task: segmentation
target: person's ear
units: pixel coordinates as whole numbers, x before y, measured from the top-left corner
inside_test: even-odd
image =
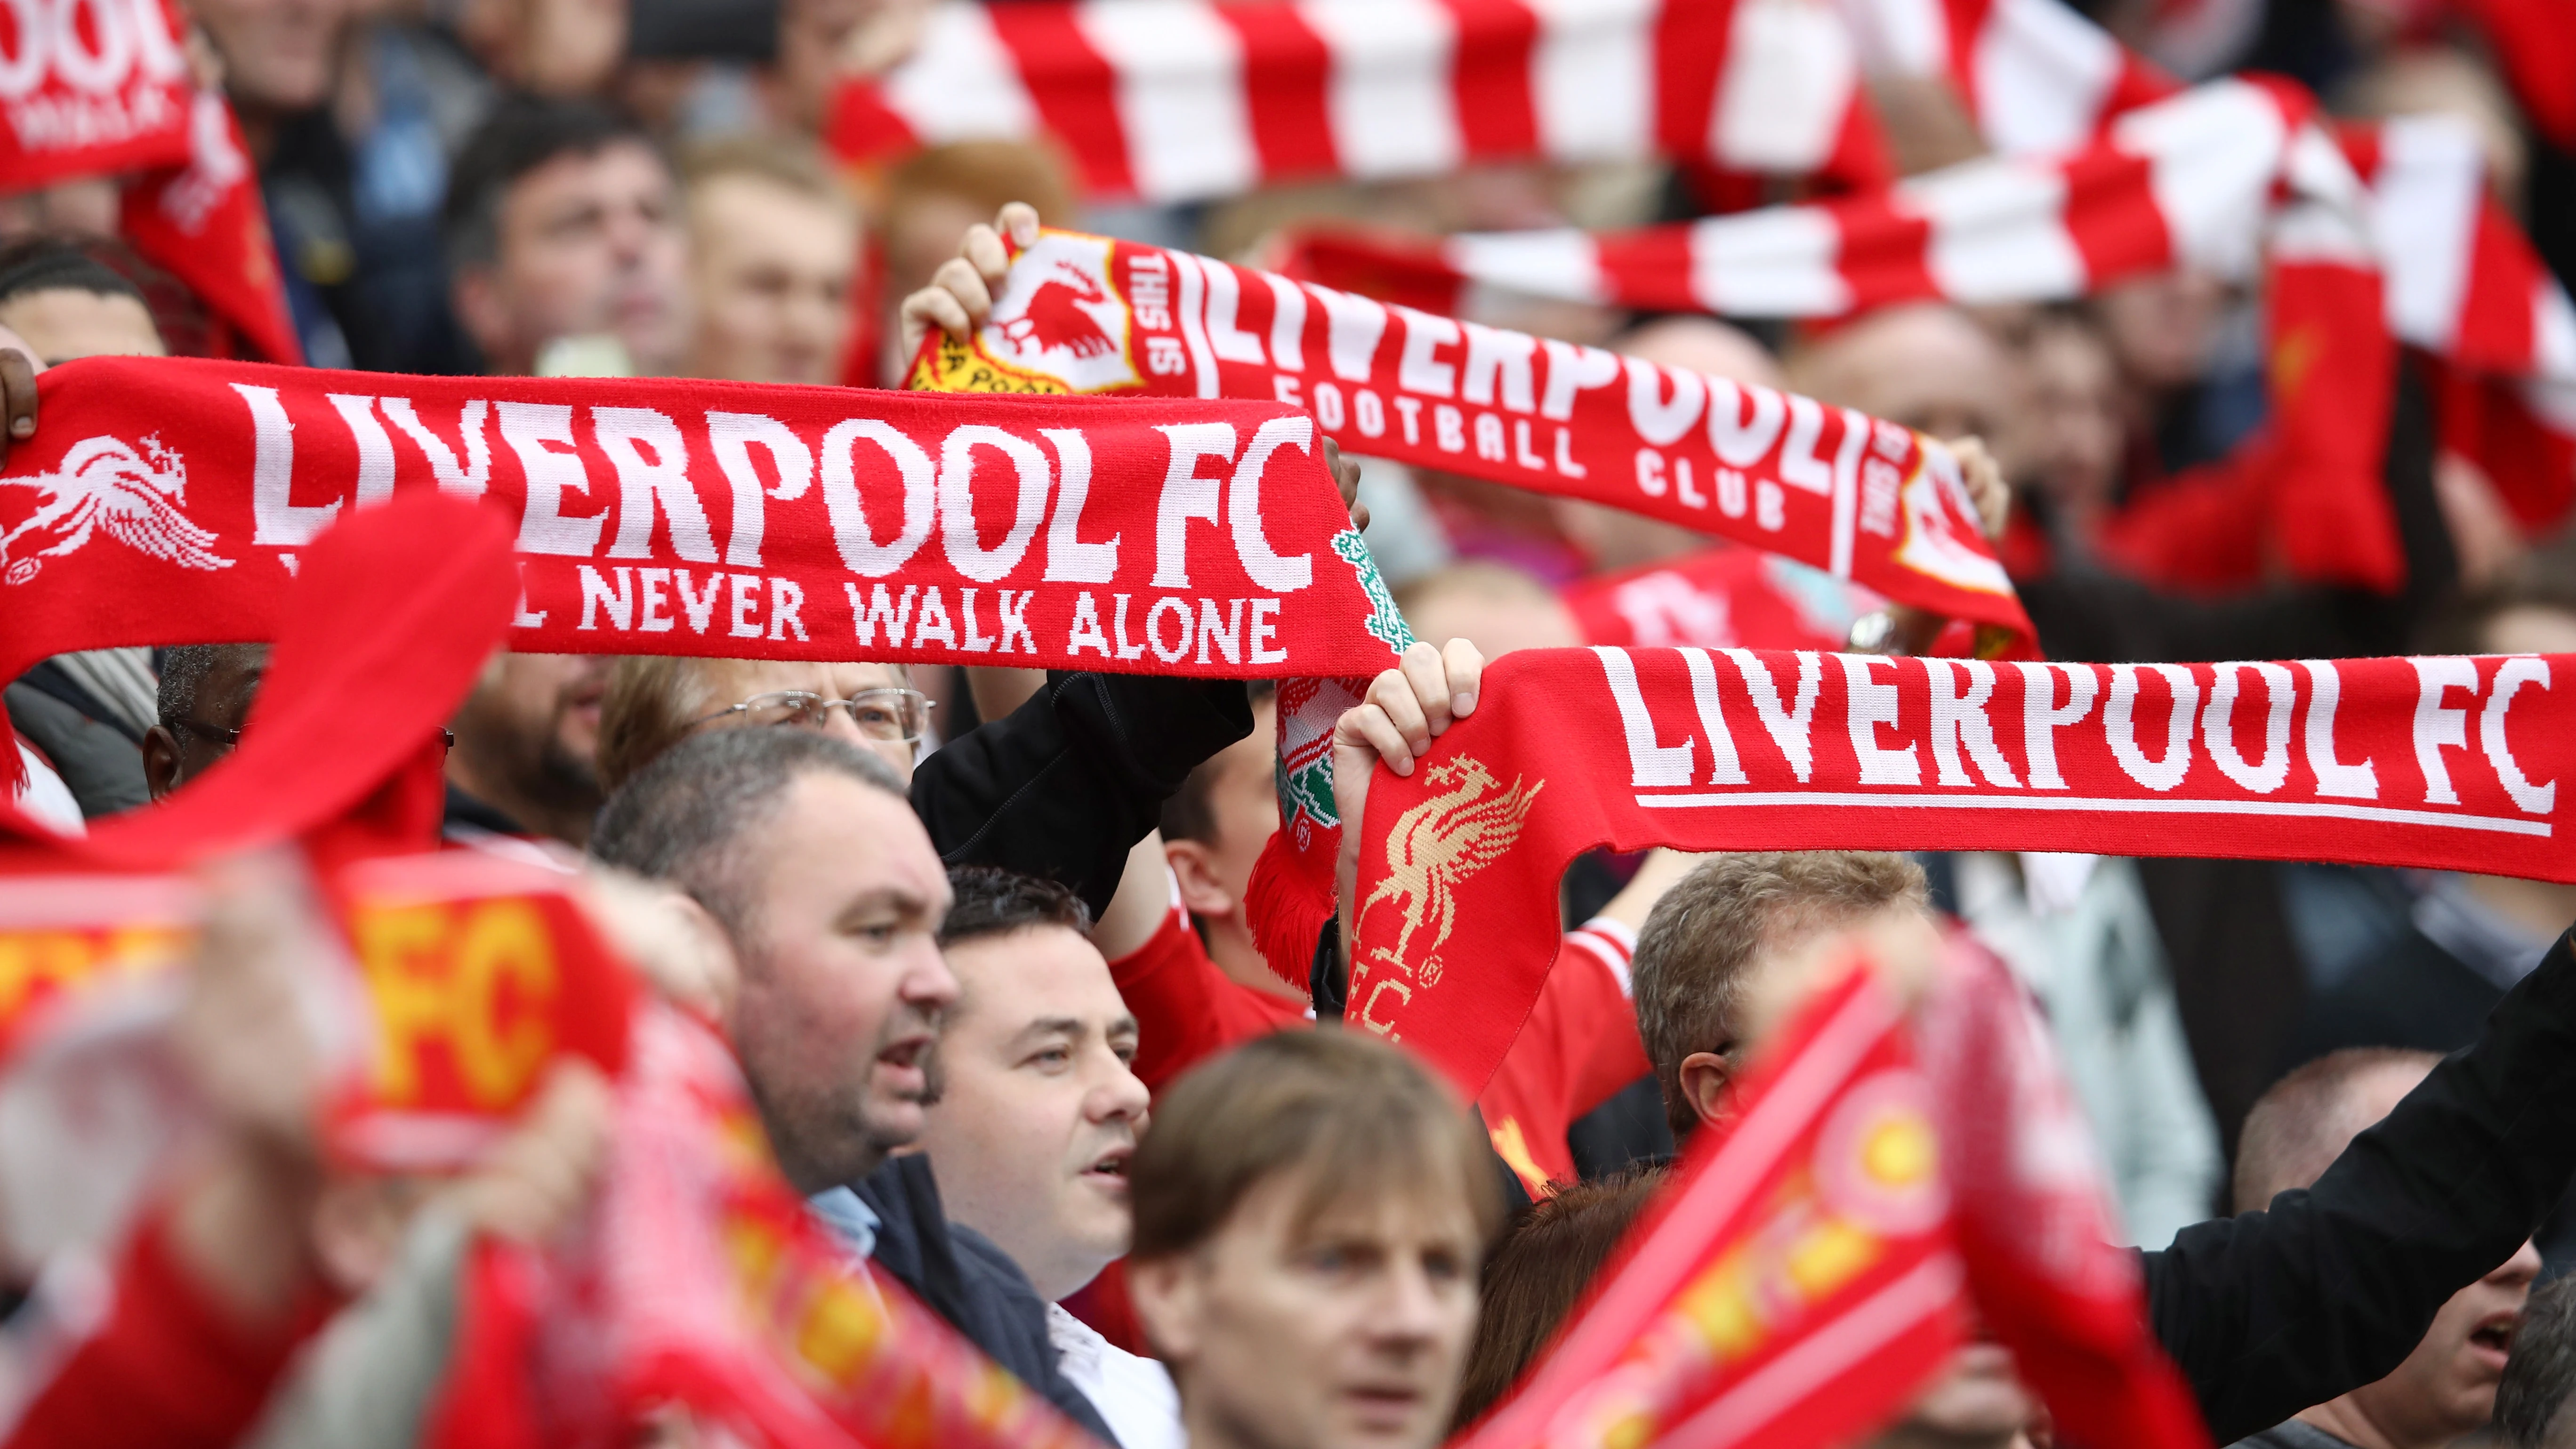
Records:
[[[1217,872],[1215,851],[1203,841],[1166,839],[1164,847],[1167,861],[1178,884],[1179,896],[1184,907],[1192,916],[1221,917],[1234,913],[1239,903],[1225,888]]]
[[[182,767],[180,745],[167,727],[156,724],[147,730],[141,743],[142,766],[149,799],[158,802],[178,786]]]
[[[1148,1261],[1128,1260],[1125,1272],[1129,1296],[1151,1350],[1170,1367],[1176,1377],[1200,1351],[1205,1292],[1204,1267],[1193,1254],[1180,1254]]]
[[[1723,1055],[1699,1051],[1686,1056],[1679,1065],[1677,1076],[1682,1093],[1703,1125],[1722,1123],[1731,1112],[1730,1090],[1735,1069]]]

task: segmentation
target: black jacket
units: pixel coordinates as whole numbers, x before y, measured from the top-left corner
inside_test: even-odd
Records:
[[[2388,1374],[2414,1349],[2449,1296],[2504,1262],[2530,1237],[2576,1173],[2576,932],[2571,932],[2498,1004],[2479,1040],[2446,1060],[2381,1122],[2359,1135],[2311,1189],[2282,1193],[2267,1209],[2186,1227],[2168,1250],[2143,1255],[2150,1312],[2157,1336],[2191,1382],[2215,1440],[2226,1444]]]
[[[928,1158],[915,1154],[891,1158],[852,1188],[880,1218],[872,1259],[983,1352],[1047,1399],[1055,1408],[1108,1447],[1119,1443],[1089,1400],[1061,1374],[1047,1327],[1046,1306],[1020,1268],[994,1244],[973,1229],[947,1221]]]
[[[1045,688],[1004,719],[988,722],[945,744],[920,764],[912,782],[911,801],[946,865],[987,864],[1058,881],[1083,898],[1095,917],[1108,906],[1131,848],[1158,824],[1162,805],[1197,765],[1249,734],[1254,720],[1245,687],[1238,681],[1197,681],[1150,676],[1051,672]]]

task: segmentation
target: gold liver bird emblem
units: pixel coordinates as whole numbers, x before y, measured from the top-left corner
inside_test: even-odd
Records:
[[[1391,898],[1403,916],[1392,950],[1372,953],[1388,963],[1412,963],[1412,940],[1427,927],[1431,935],[1426,955],[1412,973],[1425,986],[1436,984],[1442,969],[1437,953],[1450,937],[1456,918],[1455,889],[1461,882],[1511,849],[1545,781],[1525,786],[1521,776],[1504,789],[1479,760],[1462,756],[1428,767],[1425,782],[1443,789],[1403,812],[1385,843],[1388,874],[1363,901],[1360,914]]]

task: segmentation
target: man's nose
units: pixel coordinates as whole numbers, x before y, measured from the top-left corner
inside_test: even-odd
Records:
[[[899,984],[899,996],[908,1004],[928,1012],[941,1012],[954,1005],[960,994],[959,983],[934,945],[925,942],[918,957],[904,974]]]
[[[1087,1105],[1092,1119],[1101,1122],[1128,1120],[1140,1124],[1150,1105],[1150,1092],[1127,1064],[1113,1055],[1107,1055],[1111,1069],[1106,1080],[1090,1093]]]
[[[2486,1276],[2488,1281],[2510,1286],[2527,1286],[2535,1282],[2543,1267],[2543,1263],[2534,1243],[2527,1239],[2506,1262]]]
[[[1373,1337],[1387,1344],[1410,1346],[1432,1339],[1441,1328],[1448,1309],[1426,1266],[1418,1258],[1399,1254],[1385,1277],[1379,1305],[1371,1317]]]

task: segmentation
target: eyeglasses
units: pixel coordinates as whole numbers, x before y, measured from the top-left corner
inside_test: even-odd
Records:
[[[184,717],[177,721],[177,726],[195,736],[215,742],[228,749],[238,746],[245,732],[241,728],[217,726],[203,722],[192,717]],[[440,734],[444,748],[452,750],[456,737],[451,729],[441,728]]]
[[[849,699],[833,700],[809,691],[784,691],[765,693],[692,721],[691,728],[739,713],[752,725],[825,728],[834,709],[846,710],[853,725],[867,739],[885,742],[915,742],[925,735],[933,702],[921,692],[906,688],[887,687],[860,691]]]

